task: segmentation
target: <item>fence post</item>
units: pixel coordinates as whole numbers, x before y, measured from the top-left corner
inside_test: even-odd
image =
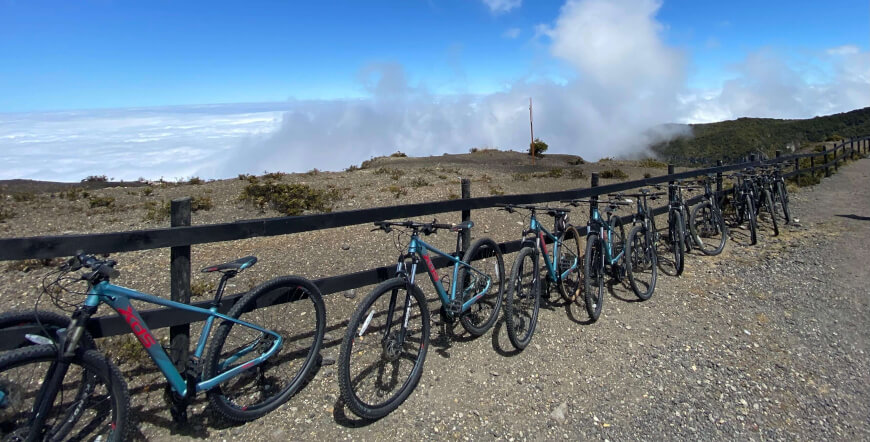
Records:
[[[599,173],[594,171],[591,175],[591,187],[594,188],[599,186]],[[590,198],[591,201],[590,206],[590,211],[589,216],[591,220],[593,208],[597,208],[598,196],[596,195]]]
[[[674,191],[672,187],[671,186],[676,182],[672,181],[669,181],[669,185],[668,194],[669,200],[667,201],[671,201],[674,197]],[[671,175],[675,173],[675,168],[674,164],[668,164],[668,175]]]
[[[838,170],[839,158],[837,154],[837,147],[835,147],[832,153],[833,153],[832,157],[834,164],[834,169],[836,173]],[[845,153],[845,148],[846,144],[847,143],[843,142],[840,147],[842,147],[842,148]]]
[[[775,153],[775,157],[778,158],[781,156],[781,150],[776,150]]]
[[[794,162],[794,171],[796,171],[795,175],[795,182],[799,182],[800,175],[801,175],[799,171],[800,169],[800,159],[795,157]]]
[[[831,176],[830,171],[828,164],[828,150],[827,146],[823,146],[823,164],[825,175],[825,177],[829,177]]]
[[[815,155],[811,155],[810,157],[811,165],[811,175],[815,176],[815,169],[816,171],[815,162]]]
[[[716,173],[716,190],[717,194],[722,192],[723,184],[723,176],[721,171],[720,171]],[[723,165],[723,161],[718,159],[716,163],[717,167],[721,167]]]
[[[471,192],[470,190],[471,180],[467,178],[461,178],[461,199],[467,199],[471,198]],[[467,250],[470,245],[471,239],[471,233],[469,229],[466,229],[461,232],[462,238],[461,240],[462,244],[461,248],[463,253]],[[469,221],[471,220],[471,209],[466,209],[461,211],[461,218],[462,222]]]
[[[170,271],[171,285],[171,300],[188,304],[190,300],[190,289],[191,267],[190,259],[191,253],[191,246],[185,246],[171,247],[171,267]],[[170,356],[171,360],[178,370],[183,372],[187,366],[189,347],[189,336],[190,328],[189,324],[170,326]],[[191,197],[171,200],[171,227],[191,226]]]
[[[756,154],[752,153],[749,157],[750,162],[755,162],[757,157]]]

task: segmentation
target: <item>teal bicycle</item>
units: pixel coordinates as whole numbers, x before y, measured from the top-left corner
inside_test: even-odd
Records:
[[[233,421],[249,421],[270,412],[285,402],[300,389],[315,366],[325,331],[325,309],[319,290],[307,279],[291,276],[276,278],[261,285],[241,297],[225,315],[217,311],[228,280],[257,262],[255,256],[204,268],[202,272],[220,272],[222,276],[210,307],[206,309],[164,299],[112,284],[110,280],[119,276],[114,260],[102,260],[90,255],[80,254],[61,266],[53,283],[47,285],[45,291],[59,307],[71,305],[60,297],[66,293],[85,297],[84,303],[77,303],[66,328],[25,335],[33,344],[0,354],[0,427],[4,440],[125,440],[130,428],[129,394],[119,369],[93,347],[85,329],[88,320],[102,304],[108,305],[120,315],[168,381],[166,393],[173,419],[186,422],[186,407],[197,392],[206,391],[211,405],[222,416]],[[180,371],[133,305],[132,299],[198,314],[205,322],[190,361],[182,361]],[[80,281],[88,283],[85,293],[74,290]],[[222,320],[209,341],[209,336],[216,319]],[[67,275],[84,268],[91,270],[75,277]],[[269,329],[252,322],[269,323]]]
[[[587,225],[587,233],[583,272],[584,278],[584,302],[591,321],[597,321],[601,314],[605,293],[605,280],[608,275],[615,280],[619,282],[623,281],[630,266],[626,265],[625,235],[623,225],[619,216],[613,216],[613,212],[620,206],[630,206],[630,202],[615,200],[601,202],[608,205],[605,210],[606,218],[602,218],[598,206],[599,202],[595,199],[576,199],[562,202],[574,206],[578,206],[582,203],[590,204],[591,209],[590,218]]]
[[[397,276],[383,282],[364,298],[351,317],[340,351],[338,373],[341,396],[346,406],[355,414],[366,419],[378,419],[396,409],[414,390],[421,376],[429,342],[430,316],[427,300],[415,282],[415,276],[422,262],[441,303],[441,315],[446,324],[458,320],[473,337],[483,335],[495,322],[502,302],[504,283],[504,264],[501,248],[490,238],[481,238],[474,242],[460,260],[461,233],[473,226],[471,221],[455,224],[404,222],[376,222],[377,229],[387,233],[397,230],[401,239],[404,234],[408,239],[407,249],[401,247],[396,270]],[[419,236],[436,233],[441,228],[457,233],[456,254],[443,252],[423,241]],[[452,276],[439,276],[429,252],[449,261],[453,266]]]
[[[539,276],[539,255],[543,255],[543,260],[549,282],[555,284],[563,298],[569,302],[574,301],[579,294],[582,277],[581,271],[579,234],[575,228],[568,223],[568,214],[571,209],[527,205],[501,204],[497,206],[510,213],[516,213],[520,209],[529,211],[528,228],[523,230],[523,246],[514,261],[504,303],[505,321],[509,339],[514,347],[520,350],[525,348],[531,340],[536,326],[541,294],[541,282]],[[554,229],[551,234],[537,219],[537,212],[543,212],[554,218]],[[552,250],[548,251],[548,242],[552,244]]]

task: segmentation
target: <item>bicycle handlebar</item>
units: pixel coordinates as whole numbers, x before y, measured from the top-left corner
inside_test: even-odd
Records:
[[[108,279],[113,279],[120,276],[120,272],[113,267],[118,263],[113,260],[101,260],[94,256],[82,253],[79,253],[69,260],[66,265],[70,271],[80,270],[82,267],[94,270],[83,275],[83,279],[92,280],[94,276],[101,275]]]
[[[567,208],[557,208],[545,206],[524,205],[520,204],[497,204],[494,206],[502,208],[499,210],[504,210],[509,213],[513,213],[517,209],[523,209],[533,211],[545,211],[552,216],[556,216],[557,213],[551,213],[554,212],[562,212],[566,213],[571,211]]]

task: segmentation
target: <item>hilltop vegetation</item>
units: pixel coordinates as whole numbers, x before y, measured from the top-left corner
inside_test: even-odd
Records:
[[[787,153],[790,145],[797,150],[810,143],[818,143],[826,141],[837,141],[844,138],[864,136],[870,133],[870,107],[849,112],[801,120],[792,120],[761,118],[745,118],[715,123],[690,125],[692,136],[683,136],[651,146],[652,150],[665,159],[676,164],[701,164],[712,163],[719,159],[729,162],[752,153],[761,152],[771,157],[777,149]]]

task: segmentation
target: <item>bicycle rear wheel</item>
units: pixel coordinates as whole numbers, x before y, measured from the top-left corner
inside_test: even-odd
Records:
[[[692,236],[702,252],[706,255],[712,256],[721,253],[725,246],[728,234],[724,219],[719,211],[714,208],[712,203],[708,201],[694,207],[691,214],[691,219],[689,224]]]
[[[398,277],[382,282],[363,300],[352,315],[342,344],[338,364],[338,378],[342,400],[353,413],[365,419],[377,419],[387,415],[403,403],[415,388],[421,376],[429,341],[430,314],[427,302],[421,290],[415,285],[409,286],[404,278]]]
[[[25,440],[32,436],[40,440],[95,440],[118,441],[125,440],[129,425],[129,393],[119,370],[97,351],[79,349],[73,357],[63,379],[58,379],[59,390],[46,415],[46,420],[38,435],[31,435],[30,420],[42,387],[48,384],[48,380],[57,363],[58,352],[54,345],[32,345],[3,353],[0,357],[0,433],[4,440]],[[82,379],[91,379],[90,388],[81,388]]]
[[[589,234],[587,238],[584,261],[584,299],[587,312],[592,322],[597,321],[601,314],[605,291],[604,287],[605,273],[603,249],[603,245],[601,240],[597,234]]]
[[[510,280],[507,291],[504,305],[505,315],[505,321],[509,339],[514,347],[520,350],[524,349],[530,341],[536,326],[540,302],[540,281],[537,254],[537,250],[531,247],[525,247],[519,251],[512,268]]]
[[[743,219],[748,222],[750,233],[750,245],[754,245],[757,244],[757,220],[755,214],[755,209],[754,204],[750,195],[747,192],[744,196],[744,203],[742,208],[743,212]]]
[[[278,333],[284,339],[281,348],[267,360],[209,390],[208,395],[211,405],[223,416],[232,421],[243,422],[255,419],[277,408],[291,397],[303,386],[318,360],[326,325],[325,308],[319,289],[307,279],[294,276],[284,276],[265,282],[241,298],[227,315]],[[209,379],[235,367],[252,362],[270,348],[274,340],[272,336],[230,321],[223,321],[216,331],[206,356],[203,377]]]
[[[644,225],[637,225],[631,231],[629,236],[626,260],[627,266],[627,271],[631,288],[638,297],[642,300],[648,300],[654,293],[657,277],[657,263],[655,251],[650,233]]]
[[[574,226],[570,226],[561,233],[559,240],[559,250],[556,265],[559,291],[564,299],[569,302],[574,301],[579,294],[582,277],[581,271],[582,265],[581,251],[579,240],[579,234]]]
[[[773,201],[769,190],[765,189],[762,193],[762,199],[763,205],[765,209],[768,213],[770,217],[770,221],[772,225],[773,236],[779,236],[779,231],[776,212],[774,208]]]
[[[505,282],[503,255],[497,243],[488,238],[480,238],[470,247],[463,257],[463,261],[481,273],[475,271],[465,266],[461,266],[458,273],[457,295],[463,303],[484,291],[489,279],[490,287],[469,309],[460,316],[460,322],[465,330],[474,336],[480,336],[492,327],[496,320],[501,307]]]

